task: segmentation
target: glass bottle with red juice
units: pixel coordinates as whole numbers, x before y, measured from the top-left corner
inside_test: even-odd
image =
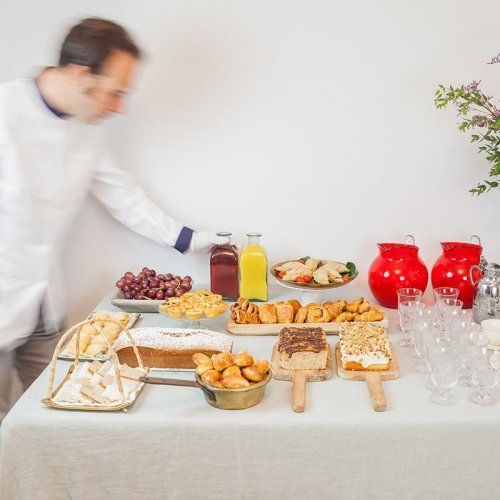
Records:
[[[217,245],[212,249],[210,260],[211,292],[216,294],[220,294],[224,299],[228,299],[236,301],[238,298],[238,255],[237,248],[231,244],[231,233],[227,232],[220,232],[216,235],[228,238],[227,244]]]

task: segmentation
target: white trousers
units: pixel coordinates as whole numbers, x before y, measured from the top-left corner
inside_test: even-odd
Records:
[[[34,331],[30,336],[26,338],[24,343],[16,348],[8,351],[0,351],[0,424],[3,419],[10,409],[14,375],[17,374],[22,384],[23,391],[27,390],[49,363],[56,345],[61,335],[61,331],[46,331],[44,325],[42,315],[40,314],[38,323]]]

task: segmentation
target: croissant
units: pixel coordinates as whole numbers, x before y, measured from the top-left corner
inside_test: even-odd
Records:
[[[323,306],[328,312],[330,316],[330,321],[333,321],[339,314],[343,312],[345,305],[345,301],[339,301],[334,303],[332,302],[326,301],[328,302],[324,302]]]
[[[352,313],[347,311],[340,314],[340,315],[336,317],[334,321],[336,322],[340,322],[353,321],[356,316],[356,313]]]
[[[359,298],[355,300],[348,304],[346,308],[347,312],[355,313],[358,312],[358,308],[360,304],[364,302],[364,298],[363,297],[359,297]]]
[[[330,321],[330,316],[326,308],[320,306],[308,308],[307,315],[307,320],[306,318],[307,323],[321,323]]]
[[[278,323],[292,323],[294,318],[293,307],[289,303],[285,302],[277,302],[275,305]]]
[[[379,311],[375,309],[372,309],[359,315],[355,318],[355,321],[367,322],[371,322],[380,321],[384,319],[384,315]]]
[[[360,304],[359,305],[357,311],[360,314],[362,314],[369,311],[371,308],[371,307],[368,301],[365,300],[365,301]]]
[[[308,309],[305,307],[300,307],[296,313],[295,315],[294,322],[297,323],[303,323],[306,321],[307,313]]]

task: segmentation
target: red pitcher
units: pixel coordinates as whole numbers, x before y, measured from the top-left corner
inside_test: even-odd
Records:
[[[372,293],[377,301],[383,306],[391,308],[398,308],[397,290],[401,288],[416,288],[425,291],[428,280],[428,272],[425,265],[418,255],[419,248],[415,245],[414,237],[410,235],[405,235],[405,243],[378,243],[380,254],[372,263],[369,269],[368,281]]]
[[[464,242],[441,242],[443,253],[437,260],[432,268],[431,277],[433,287],[453,287],[458,288],[460,292],[458,298],[464,302],[463,308],[471,308],[473,303],[474,291],[474,287],[470,279],[470,270],[472,266],[479,266],[481,260],[482,248],[480,238],[474,234],[470,239],[470,243]],[[480,271],[476,270],[476,275],[472,274],[475,281],[480,277]]]

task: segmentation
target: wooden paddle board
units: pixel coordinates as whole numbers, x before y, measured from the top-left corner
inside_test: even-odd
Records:
[[[227,330],[231,333],[235,335],[260,336],[266,336],[277,335],[284,327],[306,328],[317,327],[322,328],[326,334],[338,334],[341,327],[346,323],[342,322],[314,323],[302,323],[250,324],[237,324],[230,316],[227,323]],[[368,323],[388,328],[388,321],[386,316],[384,319],[380,321]]]
[[[304,412],[306,399],[306,386],[307,382],[318,382],[330,379],[333,375],[333,368],[332,351],[329,343],[328,347],[327,364],[325,369],[321,370],[288,370],[280,367],[279,360],[279,354],[277,348],[277,343],[273,348],[273,352],[271,360],[271,369],[273,374],[273,378],[277,380],[292,381],[292,408],[296,413]]]
[[[346,380],[362,381],[366,382],[370,393],[373,409],[378,412],[386,411],[387,405],[385,395],[381,381],[391,380],[399,377],[399,365],[396,356],[396,352],[392,344],[390,344],[392,358],[389,369],[381,371],[345,370],[342,366],[340,350],[340,342],[335,345],[335,353],[338,376]]]

